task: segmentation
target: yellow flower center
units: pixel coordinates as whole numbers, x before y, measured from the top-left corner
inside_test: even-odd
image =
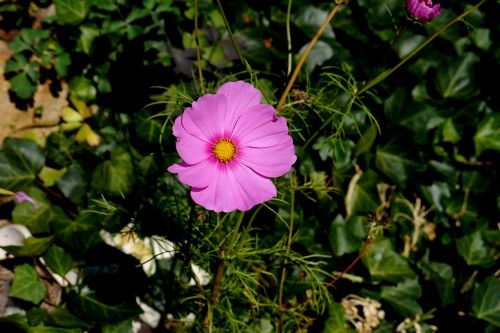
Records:
[[[212,147],[212,151],[214,155],[219,161],[223,163],[227,163],[231,161],[234,157],[236,155],[237,149],[234,143],[229,139],[223,138],[224,139],[219,139]]]

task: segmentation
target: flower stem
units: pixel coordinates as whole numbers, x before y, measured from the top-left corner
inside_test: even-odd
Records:
[[[279,101],[276,109],[278,113],[281,111],[288,95],[301,69],[312,49],[325,29],[327,28],[330,22],[336,14],[339,9],[345,2],[337,0],[331,11],[329,13],[326,19],[311,40],[307,46],[305,51],[302,55],[297,64]]]
[[[295,175],[293,172],[290,179],[290,197],[291,195],[290,204],[290,219],[288,237],[285,252],[287,258],[291,248],[293,237],[294,220],[295,214],[294,208],[295,200],[295,190],[297,187]],[[279,288],[278,293],[278,303],[279,319],[278,323],[277,332],[279,333],[283,331],[284,317],[284,312],[287,310],[283,303],[283,295],[284,285],[286,278],[286,267],[288,263],[288,259],[285,259],[281,268],[281,272]]]
[[[291,33],[290,29],[291,11],[292,0],[289,0],[288,2],[286,18],[286,27],[287,41],[288,55],[287,72],[287,76],[290,75],[292,68],[292,50]]]
[[[384,80],[395,71],[409,60],[419,52],[442,33],[446,30],[451,26],[461,20],[466,16],[475,11],[479,6],[483,4],[486,0],[482,0],[477,4],[469,9],[465,11],[454,19],[449,22],[435,33],[409,54],[404,58],[395,66],[385,71],[370,81],[358,92],[358,96],[366,91]]]
[[[226,16],[225,14],[220,0],[217,0],[217,2],[218,8],[223,20],[225,27],[228,32],[230,39],[231,42],[236,52],[238,57],[243,64],[245,65],[246,69],[250,75],[251,77],[252,75],[252,69],[249,64],[243,56],[237,44]]]
[[[224,248],[224,244],[222,244],[219,250],[220,254],[217,263],[215,276],[214,281],[208,302],[207,307],[207,311],[204,318],[203,323],[206,332],[212,332],[213,320],[213,308],[217,303],[225,268],[224,257],[225,257]],[[221,221],[220,214],[218,213],[216,214],[217,224],[217,228],[221,228]],[[218,229],[220,230],[219,237],[222,241],[223,238],[222,229]]]
[[[196,48],[197,66],[200,84],[202,94],[205,94],[205,89],[203,75],[201,65],[201,53],[199,41],[199,33],[198,20],[199,16],[198,7],[198,0],[194,0],[194,25],[195,25],[194,29]]]

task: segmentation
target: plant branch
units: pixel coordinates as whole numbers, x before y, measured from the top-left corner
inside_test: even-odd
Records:
[[[290,202],[290,219],[288,237],[285,252],[287,258],[292,246],[293,236],[294,218],[295,214],[294,210],[295,198],[295,190],[297,187],[295,175],[293,171],[290,180],[290,193],[291,197]],[[286,267],[288,263],[288,259],[285,259],[281,268],[281,272],[279,288],[278,293],[278,309],[279,313],[278,332],[283,332],[284,314],[286,308],[283,303],[283,295],[284,285],[286,277]]]
[[[287,72],[287,76],[290,75],[292,68],[292,48],[291,35],[290,26],[291,12],[292,0],[289,0],[288,2],[286,18],[286,27],[287,41],[288,55]]]
[[[482,0],[477,4],[464,12],[449,22],[435,33],[409,54],[404,58],[395,66],[385,71],[370,81],[358,92],[358,96],[365,92],[369,89],[386,79],[390,75],[394,72],[414,56],[419,52],[442,33],[454,24],[462,20],[466,16],[475,11],[479,6],[483,4],[486,0]]]
[[[201,53],[199,41],[199,33],[198,20],[199,16],[198,7],[198,0],[195,0],[194,5],[194,18],[195,32],[194,30],[195,35],[196,51],[197,62],[197,66],[200,84],[202,94],[205,94],[205,91],[203,75],[201,65]]]
[[[306,49],[299,60],[278,103],[276,109],[278,113],[281,111],[288,95],[302,67],[314,46],[323,32],[328,26],[338,11],[341,6],[347,2],[343,1],[337,0],[331,11],[329,13],[326,19],[311,40],[307,46]]]
[[[249,63],[246,61],[241,52],[237,44],[226,16],[224,11],[220,0],[217,0],[217,2],[218,8],[223,20],[225,27],[228,32],[230,39],[230,40],[237,55],[241,62],[245,65],[246,69],[251,76],[252,74],[252,70]]]

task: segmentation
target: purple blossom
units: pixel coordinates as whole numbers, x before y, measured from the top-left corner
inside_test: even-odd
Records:
[[[406,7],[408,14],[416,20],[423,22],[427,22],[432,20],[436,16],[440,15],[440,4],[433,5],[432,0],[406,0]]]
[[[21,203],[26,201],[31,203],[34,206],[36,206],[36,201],[25,193],[25,192],[20,191],[15,194],[15,196],[16,200]]]

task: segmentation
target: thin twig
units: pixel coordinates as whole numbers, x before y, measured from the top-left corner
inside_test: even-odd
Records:
[[[220,0],[217,0],[217,2],[218,8],[223,20],[225,27],[228,32],[230,39],[230,40],[237,55],[241,62],[245,65],[246,69],[251,76],[252,74],[252,70],[249,63],[246,61],[241,52],[237,44],[226,16],[224,11]]]
[[[292,173],[290,180],[290,193],[291,197],[290,202],[290,217],[289,230],[288,237],[286,245],[286,256],[287,258],[290,251],[293,239],[293,235],[294,219],[295,214],[294,210],[295,198],[295,190],[297,186],[296,181],[295,175]],[[286,258],[281,268],[280,281],[278,293],[278,307],[279,315],[278,328],[277,332],[283,332],[284,314],[286,308],[283,303],[283,295],[284,285],[286,277],[286,267],[289,262]]]
[[[339,9],[344,3],[344,1],[336,1],[335,5],[329,13],[326,19],[311,40],[307,46],[306,49],[299,60],[278,103],[276,109],[278,113],[281,111],[288,95],[301,69],[312,49],[325,29],[328,27],[330,22],[336,14]]]
[[[292,68],[292,50],[291,33],[290,28],[291,10],[292,0],[289,0],[288,2],[286,18],[286,29],[287,39],[288,57],[287,72],[287,76],[290,75]]]
[[[196,51],[198,72],[200,84],[202,94],[205,94],[205,90],[203,77],[201,65],[201,53],[199,41],[199,36],[198,19],[199,15],[198,8],[198,0],[195,0],[194,5],[194,18],[195,32],[194,30],[195,35]]]
[[[385,71],[369,82],[358,92],[358,96],[387,78],[390,75],[414,56],[419,52],[442,33],[454,24],[462,20],[466,16],[475,11],[479,6],[483,4],[486,0],[482,0],[476,5],[467,10],[457,17],[449,22],[435,33],[418,47],[401,60],[397,65],[390,69]]]

